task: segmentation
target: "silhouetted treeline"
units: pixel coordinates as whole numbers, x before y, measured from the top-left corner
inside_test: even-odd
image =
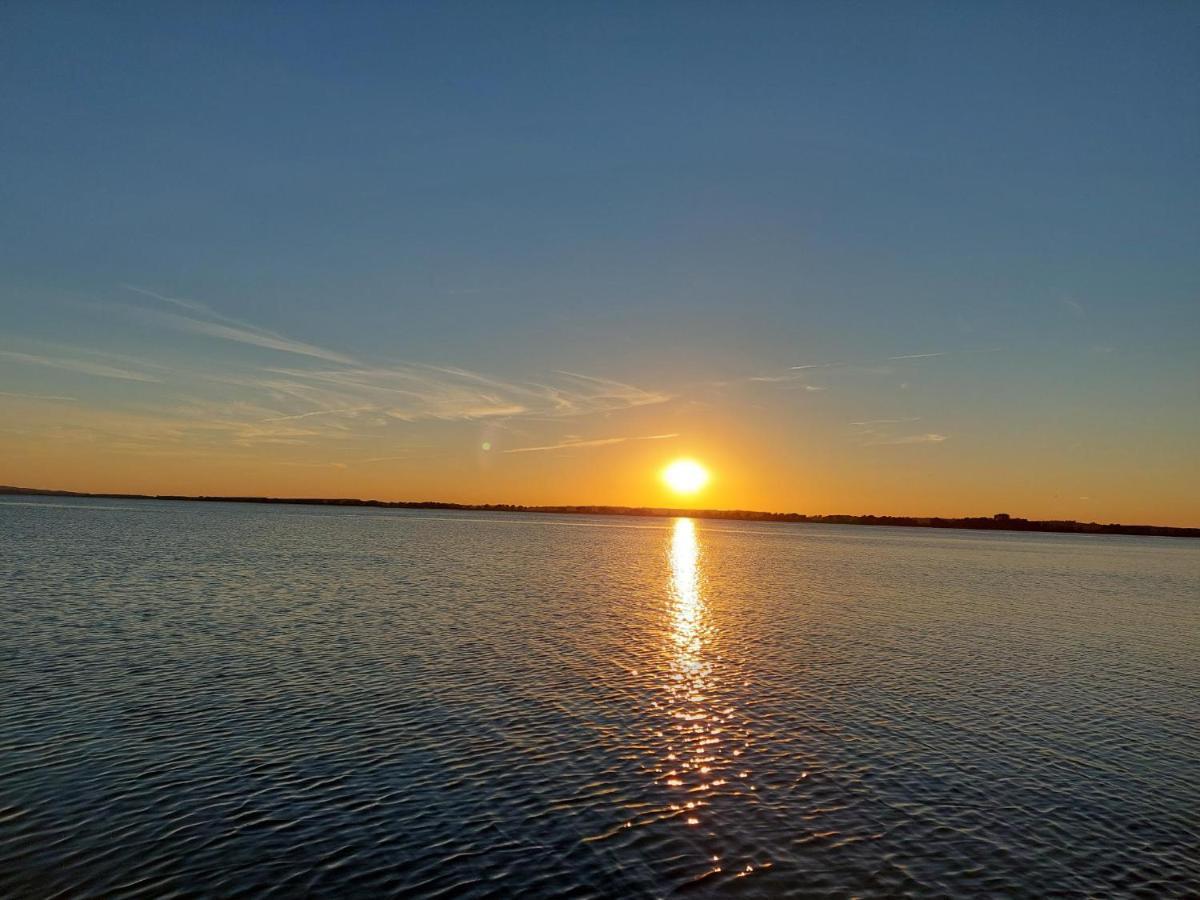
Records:
[[[27,488],[0,485],[0,494],[129,499],[257,503],[414,509],[439,509],[450,510],[657,517],[683,517],[746,521],[830,524],[870,526],[946,528],[1001,531],[1020,531],[1189,537],[1200,537],[1200,528],[1166,526],[1087,523],[1070,520],[1030,520],[1001,513],[990,517],[966,517],[960,518],[857,515],[812,515],[741,510],[699,510],[667,508],[579,505],[573,506],[528,506],[509,504],[465,504],[436,501],[388,501],[347,498],[284,498],[217,496],[152,495],[120,493],[93,493]]]

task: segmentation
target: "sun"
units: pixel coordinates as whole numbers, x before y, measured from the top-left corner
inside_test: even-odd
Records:
[[[694,494],[703,488],[711,478],[707,469],[697,461],[690,459],[678,459],[669,464],[662,472],[662,478],[666,485],[674,492],[680,494]]]

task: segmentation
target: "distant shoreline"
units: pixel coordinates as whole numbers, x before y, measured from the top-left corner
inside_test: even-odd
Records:
[[[465,504],[435,501],[388,501],[347,498],[288,498],[217,496],[153,495],[126,493],[101,493],[29,488],[0,485],[0,496],[38,496],[207,502],[227,502],[410,509],[438,509],[472,511],[589,515],[614,515],[644,517],[683,517],[741,521],[853,525],[869,526],[947,528],[969,530],[1158,536],[1200,538],[1200,528],[1049,520],[1032,520],[1000,514],[992,517],[916,517],[837,515],[811,515],[754,511],[605,506],[530,506],[507,504]]]

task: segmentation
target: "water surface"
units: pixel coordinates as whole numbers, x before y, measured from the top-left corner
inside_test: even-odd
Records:
[[[777,896],[940,895],[1190,896],[1200,892],[1200,544],[1178,539],[581,517],[45,498],[0,501],[0,895],[345,894],[659,896],[683,892]]]

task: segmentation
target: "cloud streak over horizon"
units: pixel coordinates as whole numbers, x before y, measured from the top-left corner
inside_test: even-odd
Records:
[[[604,446],[632,441],[662,440],[680,437],[679,432],[641,436],[627,436],[582,440],[567,440],[556,444],[508,449],[502,452],[507,453],[518,453],[537,452],[567,449],[575,449]]]
[[[0,350],[0,359],[6,359],[16,363],[54,368],[86,375],[110,379],[151,383],[162,382],[160,378],[146,373],[102,363],[67,357],[47,356],[14,351]]]
[[[900,445],[934,443],[941,443],[949,439],[949,436],[941,433],[926,433],[924,434],[907,435],[897,437],[865,442],[869,445]]]
[[[72,412],[69,424],[48,405],[73,398],[48,394],[0,392],[0,399],[44,405],[38,433],[57,442],[84,443],[135,453],[172,453],[189,445],[205,453],[267,445],[302,446],[362,444],[364,458],[387,459],[398,427],[423,422],[501,421],[513,418],[548,421],[611,413],[667,402],[673,395],[609,378],[560,369],[536,380],[514,380],[456,366],[401,362],[372,364],[227,317],[202,304],[128,285],[128,289],[190,314],[118,304],[114,308],[155,326],[189,332],[248,348],[284,352],[324,364],[317,367],[266,365],[250,356],[243,362],[193,357],[169,370],[164,366],[91,350],[60,348],[54,355],[0,350],[0,362],[54,368],[80,375],[156,385],[148,394],[111,393],[108,405]]]
[[[879,360],[864,362],[835,362],[795,365],[790,367],[792,371],[832,368],[841,368],[876,365],[880,362],[887,362],[934,358],[950,356],[993,353],[1002,352],[1003,348],[997,347],[986,348],[954,350],[899,355],[886,357]]]
[[[129,290],[206,317],[197,318],[163,310],[122,304],[113,304],[114,308],[176,330],[252,346],[349,365],[356,365],[357,361],[351,357],[304,342],[288,338],[278,333],[249,324],[216,312],[205,304],[195,301],[172,297],[132,285],[123,285]]]

